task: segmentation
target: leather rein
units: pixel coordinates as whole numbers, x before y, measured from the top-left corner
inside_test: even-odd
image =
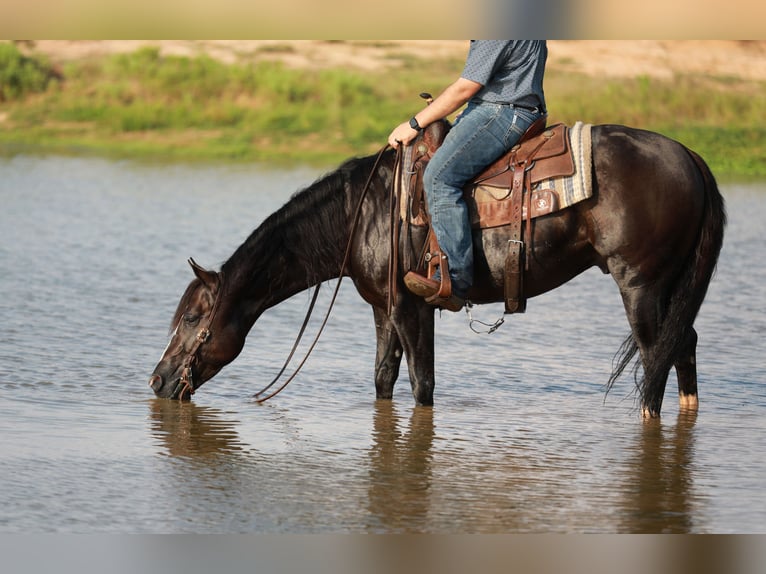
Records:
[[[350,258],[351,248],[361,212],[361,207],[384,152],[389,148],[387,144],[378,153],[373,167],[362,191],[355,211],[349,237],[339,275],[338,281],[323,321],[315,337],[306,354],[294,371],[278,389],[265,396],[261,396],[274,386],[284,373],[293,357],[301,341],[310,320],[319,292],[320,284],[316,285],[308,311],[292,349],[279,372],[270,383],[254,395],[256,402],[262,403],[277,395],[295,378],[309,357],[326,325],[338,294],[343,274]],[[178,394],[178,399],[183,400],[187,393],[190,398],[195,392],[193,368],[198,359],[199,350],[212,336],[211,326],[219,307],[223,288],[223,273],[219,272],[219,287],[209,316],[204,327],[199,330],[195,338],[195,342],[184,360],[182,373],[179,382],[182,386]]]
[[[275,385],[285,372],[297,350],[311,318],[318,296],[321,284],[316,285],[311,301],[302,325],[289,354],[280,370],[270,383],[253,395],[257,403],[263,403],[280,393],[298,374],[314,349],[327,323],[338,294],[343,275],[349,260],[355,233],[361,213],[361,208],[374,176],[384,153],[391,146],[385,145],[378,153],[370,173],[361,193],[354,215],[347,245],[345,251],[336,286],[324,318],[306,354],[290,376],[274,391],[266,396],[262,396]],[[387,310],[390,314],[396,295],[396,271],[399,265],[398,256],[399,230],[397,225],[399,196],[402,171],[402,156],[401,147],[397,150],[390,201],[390,214],[391,234],[390,241],[391,253],[389,261]],[[195,392],[193,368],[198,359],[199,349],[213,336],[210,327],[219,307],[223,285],[223,273],[219,272],[219,288],[205,327],[201,328],[196,336],[194,344],[184,361],[180,382],[183,386],[178,395],[180,401],[188,393],[190,398]],[[502,317],[492,325],[473,319],[470,310],[472,305],[468,302],[466,309],[472,330],[477,333],[492,333],[504,322]],[[489,331],[478,331],[473,326],[474,322],[489,327]]]
[[[390,147],[387,143],[378,153],[369,175],[363,188],[355,211],[343,260],[341,265],[337,283],[324,318],[311,344],[304,357],[290,376],[274,391],[266,396],[262,396],[281,378],[296,351],[308,324],[316,302],[320,286],[319,283],[315,288],[310,305],[303,323],[295,342],[282,368],[270,383],[254,395],[256,402],[262,403],[279,394],[297,375],[305,364],[316,345],[327,323],[338,294],[345,269],[349,261],[356,228],[360,218],[362,205],[384,153]]]

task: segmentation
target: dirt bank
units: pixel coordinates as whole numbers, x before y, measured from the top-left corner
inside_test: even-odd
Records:
[[[226,62],[269,60],[280,60],[293,67],[320,67],[347,66],[368,69],[399,65],[406,57],[453,57],[462,61],[468,46],[463,40],[349,41],[229,40],[209,41],[174,40],[166,41],[85,40],[77,41],[38,41],[24,48],[46,54],[55,62],[134,50],[144,45],[158,45],[163,54],[194,56],[203,53]],[[645,76],[670,78],[677,74],[692,73],[734,77],[751,80],[766,80],[766,41],[713,40],[709,41],[606,41],[583,40],[579,41],[549,41],[549,68],[581,72],[595,76]]]

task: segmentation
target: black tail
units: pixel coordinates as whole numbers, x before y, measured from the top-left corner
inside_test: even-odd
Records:
[[[723,240],[724,230],[727,219],[724,202],[714,177],[704,160],[694,152],[687,149],[704,179],[705,203],[703,219],[695,249],[679,275],[666,303],[666,314],[660,327],[652,358],[646,364],[643,376],[637,383],[643,407],[649,410],[650,416],[659,416],[668,374],[677,358],[701,306],[716,267]],[[630,334],[621,347],[616,359],[616,365],[607,384],[609,389],[636,355],[638,349],[635,341]]]

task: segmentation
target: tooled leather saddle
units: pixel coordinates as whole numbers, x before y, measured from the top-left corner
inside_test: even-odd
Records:
[[[531,219],[559,210],[558,196],[554,190],[533,190],[532,186],[540,181],[573,175],[576,171],[568,134],[569,128],[561,123],[546,128],[545,118],[541,118],[527,130],[518,144],[486,168],[464,188],[463,196],[468,206],[473,228],[510,226],[509,246],[505,264],[504,287],[505,313],[525,312],[526,306],[523,285],[523,269],[528,267],[526,259],[531,240]],[[402,169],[403,173],[400,212],[404,225],[430,225],[422,182],[423,173],[428,162],[446,137],[451,124],[443,120],[429,125],[405,152]],[[427,247],[416,267],[432,278],[437,266],[447,264],[433,234],[430,230]],[[439,274],[443,280],[450,275],[443,271]]]

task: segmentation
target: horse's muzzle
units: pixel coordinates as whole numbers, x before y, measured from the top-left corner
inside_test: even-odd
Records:
[[[150,387],[154,392],[157,397],[162,398],[177,399],[182,401],[190,399],[194,393],[194,389],[190,382],[186,382],[183,378],[178,378],[171,384],[166,382],[163,377],[157,374],[153,374],[150,378],[148,383]]]
[[[156,393],[160,391],[164,383],[163,378],[159,375],[153,374],[150,378],[148,383],[151,389]]]

